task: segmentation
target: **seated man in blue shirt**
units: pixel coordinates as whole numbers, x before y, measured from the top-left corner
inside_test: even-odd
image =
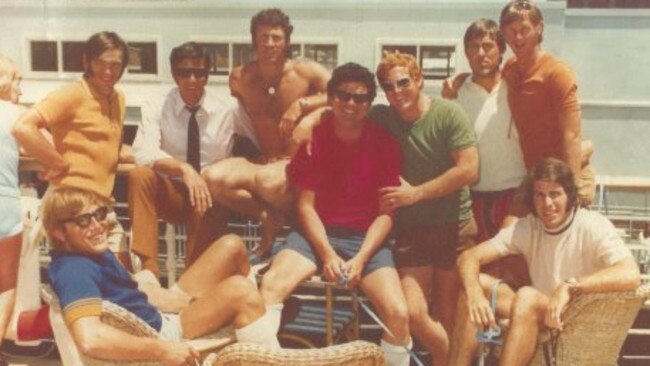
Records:
[[[233,235],[223,237],[213,244],[181,277],[177,284],[169,290],[156,286],[139,286],[109,251],[107,240],[108,223],[106,219],[111,204],[106,199],[83,189],[68,187],[55,190],[44,200],[42,217],[44,226],[53,248],[49,274],[52,287],[60,299],[65,321],[80,352],[96,358],[118,360],[146,360],[159,362],[165,365],[195,365],[200,353],[180,340],[196,338],[215,331],[232,322],[237,339],[242,342],[253,342],[278,347],[275,329],[269,322],[262,299],[253,283],[243,276],[249,270],[245,248],[241,239]],[[123,306],[161,333],[158,339],[133,336],[100,321],[102,299]]]

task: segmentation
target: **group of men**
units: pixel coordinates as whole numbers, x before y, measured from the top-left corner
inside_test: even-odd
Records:
[[[169,290],[136,283],[107,250],[108,214],[121,141],[125,99],[114,87],[127,65],[127,48],[117,34],[105,31],[90,38],[84,55],[85,77],[50,94],[17,121],[13,133],[27,152],[42,162],[55,189],[46,194],[43,219],[54,249],[50,273],[53,286],[62,301],[66,321],[82,350],[97,357],[158,360],[170,365],[194,364],[197,352],[177,341],[200,336],[232,321],[240,341],[256,341],[276,348],[282,303],[299,283],[321,269],[326,279],[362,289],[390,331],[383,334],[381,343],[389,365],[408,365],[412,336],[428,350],[434,365],[469,365],[478,327],[494,326],[494,315],[486,299],[496,279],[479,271],[481,266],[513,254],[520,256],[487,271],[508,281],[499,285],[498,315],[513,318],[501,362],[505,365],[526,364],[531,358],[536,335],[542,327],[561,327],[560,314],[572,297],[589,292],[632,289],[639,284],[639,272],[632,257],[607,220],[581,207],[589,204],[588,163],[590,144],[583,142],[575,76],[567,65],[541,49],[544,22],[538,6],[527,0],[514,0],[502,10],[499,26],[492,20],[479,19],[468,27],[463,42],[472,73],[449,81],[446,96],[456,96],[458,103],[425,95],[423,73],[414,56],[387,52],[377,67],[376,78],[390,105],[371,105],[376,95],[375,75],[354,62],[337,67],[332,74],[316,62],[288,58],[293,28],[287,16],[278,9],[265,9],[252,18],[250,31],[257,59],[232,70],[229,86],[239,105],[230,106],[206,89],[211,61],[205,49],[192,41],[174,48],[169,60],[176,87],[143,107],[143,117],[132,148],[137,167],[129,175],[129,210],[132,221],[132,249],[146,268],[157,274],[157,219],[187,224],[188,268],[176,287]],[[250,268],[241,238],[226,234],[227,208],[251,216],[263,224],[257,255],[267,254],[279,229],[294,215],[297,224],[263,278],[259,291],[243,278]],[[99,323],[98,303],[105,298],[125,306],[161,332],[161,340],[134,339]],[[45,142],[38,128],[50,128],[55,145]],[[506,42],[514,55],[500,70]]]

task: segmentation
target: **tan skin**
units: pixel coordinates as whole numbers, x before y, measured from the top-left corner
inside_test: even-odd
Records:
[[[324,226],[315,208],[315,191],[299,189],[297,193],[296,206],[297,215],[306,238],[312,246],[317,256],[323,263],[323,277],[330,282],[339,282],[345,272],[349,277],[348,286],[352,288],[359,286],[377,310],[380,317],[392,331],[395,337],[383,334],[382,338],[393,344],[409,344],[409,334],[406,301],[401,290],[398,275],[394,268],[385,267],[372,272],[365,277],[361,277],[362,272],[369,259],[380,248],[391,229],[393,220],[390,214],[384,213],[378,215],[369,228],[358,253],[347,261],[343,260],[334,250],[328,240]],[[287,249],[276,255],[270,270],[265,274],[260,291],[267,304],[276,304],[282,302],[298,284],[316,273],[316,265],[297,252]],[[335,135],[343,141],[358,141],[363,130],[364,118],[370,105],[366,102],[358,104],[351,100],[346,103],[335,97],[330,100],[335,118]],[[364,84],[356,82],[348,82],[340,84],[339,89],[354,94],[367,94],[367,89]]]
[[[12,133],[28,155],[32,156],[44,165],[45,171],[42,177],[47,180],[56,180],[66,175],[70,167],[53,145],[39,130],[47,127],[45,120],[36,109],[31,108],[18,119],[12,129]],[[120,50],[112,49],[106,51],[94,60],[84,60],[84,67],[92,69],[92,75],[86,79],[99,93],[106,97],[110,97],[114,90],[114,86],[120,78],[122,73],[122,54]],[[119,158],[128,158],[122,151]]]
[[[511,319],[511,324],[500,359],[500,365],[526,365],[531,359],[535,350],[538,334],[543,328],[553,328],[562,329],[563,325],[561,316],[571,298],[568,285],[562,282],[549,297],[532,287],[524,287],[515,293],[506,284],[501,284],[498,289],[497,316]],[[465,291],[459,299],[459,308],[448,366],[468,365],[476,348],[475,334],[478,327],[496,327],[496,321],[488,300],[495,278],[479,273],[481,266],[497,260],[502,257],[495,247],[487,241],[461,254],[458,263],[458,268]],[[640,284],[639,270],[633,258],[626,258],[608,267],[576,279],[579,283],[583,293],[633,290]],[[562,186],[555,182],[541,180],[533,182],[533,204],[536,215],[547,229],[559,228],[568,218],[570,214],[567,203],[567,196]]]
[[[291,144],[291,132],[304,114],[326,103],[325,89],[330,76],[324,67],[313,61],[287,59],[285,54],[288,44],[283,28],[260,25],[256,31],[254,42],[257,59],[233,70],[229,82],[231,94],[239,100],[252,120],[255,133],[263,156],[261,162],[266,165],[255,164],[242,158],[226,159],[205,170],[203,175],[207,181],[214,200],[227,207],[258,219],[262,224],[261,240],[255,251],[259,255],[267,253],[292,204],[292,197],[286,186],[285,168],[289,158],[296,150]],[[300,99],[308,103],[305,108],[300,105]],[[268,92],[271,87],[274,93]]]
[[[425,266],[425,267],[399,268],[400,281],[409,307],[411,333],[432,353],[432,362],[438,365],[445,363],[449,344],[447,334],[451,332],[456,295],[459,285],[456,274],[452,271]],[[475,147],[451,152],[451,157],[454,162],[454,166],[441,175],[418,186],[413,186],[401,178],[401,186],[381,188],[380,206],[383,210],[388,211],[415,204],[420,201],[444,196],[474,182],[478,174],[478,153]],[[396,88],[385,94],[391,106],[407,124],[415,123],[429,109],[431,101],[422,93],[423,79],[413,79],[406,67],[398,66],[389,70],[386,75],[382,75],[380,84],[395,84],[406,77],[411,81],[408,86]],[[323,108],[307,116],[296,129],[293,136],[296,141],[307,144],[308,152],[313,127],[318,124]],[[430,299],[434,302],[440,321],[434,320],[430,315],[429,303]]]
[[[0,251],[2,254],[0,257],[0,339],[3,339],[14,308],[18,270],[23,235],[21,231],[20,233],[14,235],[0,238]],[[4,94],[0,95],[0,100],[8,101],[15,104],[19,103],[21,94],[20,83],[22,79],[21,73],[16,69],[13,73],[13,79],[11,85]]]
[[[181,276],[178,285],[185,293],[174,292],[151,284],[140,284],[139,289],[146,293],[151,304],[160,310],[179,313],[184,337],[190,339],[196,338],[217,330],[229,322],[236,328],[241,328],[251,323],[264,314],[263,302],[256,289],[244,276],[249,271],[244,244],[240,238],[230,234],[219,239]],[[74,340],[82,352],[94,357],[115,360],[149,360],[172,366],[191,365],[200,360],[200,354],[187,344],[134,336],[105,324],[96,316],[86,316],[78,319],[69,325]],[[108,222],[92,218],[89,227],[83,228],[72,222],[68,222],[50,231],[50,235],[58,242],[61,250],[87,255],[95,255],[108,251],[107,234]],[[79,214],[90,213],[97,209],[98,205],[87,205]]]
[[[233,70],[229,83],[232,95],[240,100],[253,122],[257,138],[264,156],[268,161],[291,156],[290,133],[303,113],[297,100],[303,97],[312,96],[309,100],[312,107],[324,105],[326,99],[324,94],[329,74],[322,66],[312,61],[287,59],[284,55],[287,44],[282,28],[260,25],[257,30],[255,42],[258,59]],[[275,94],[269,94],[269,87],[275,88]]]

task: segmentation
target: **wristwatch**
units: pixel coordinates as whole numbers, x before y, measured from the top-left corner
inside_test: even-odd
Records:
[[[574,298],[578,296],[582,293],[582,287],[579,281],[574,277],[573,277],[564,281],[564,282],[568,287],[571,298]]]

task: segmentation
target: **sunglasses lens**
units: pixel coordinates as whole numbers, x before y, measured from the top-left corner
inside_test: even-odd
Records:
[[[409,86],[411,81],[409,78],[405,78],[398,80],[396,83],[397,86],[401,88],[404,88]]]
[[[96,210],[91,213],[87,213],[76,216],[67,221],[72,221],[78,226],[82,228],[88,227],[91,223],[93,216],[97,222],[104,221],[107,217],[109,211],[108,207],[103,206],[96,209]]]
[[[91,213],[87,213],[85,214],[79,215],[73,218],[73,220],[75,224],[82,228],[84,228],[90,225],[92,215]]]
[[[98,221],[102,221],[106,219],[108,212],[108,208],[106,207],[100,207],[92,213],[93,217]]]
[[[394,83],[382,83],[381,85],[382,89],[386,92],[391,92],[395,90],[399,87],[400,88],[405,88],[409,86],[411,82],[411,79],[407,78],[403,78],[398,80]]]
[[[180,77],[183,78],[189,78],[192,74],[197,78],[202,78],[206,76],[207,76],[208,71],[204,69],[203,69],[178,68],[180,69],[176,69],[175,74]]]
[[[368,101],[368,95],[366,94],[354,94],[352,97],[356,104],[360,104],[364,103]]]
[[[367,94],[355,94],[346,92],[341,90],[337,90],[335,93],[335,97],[342,102],[346,103],[350,101],[352,99],[356,104],[360,104],[365,103],[369,101],[369,95]]]

